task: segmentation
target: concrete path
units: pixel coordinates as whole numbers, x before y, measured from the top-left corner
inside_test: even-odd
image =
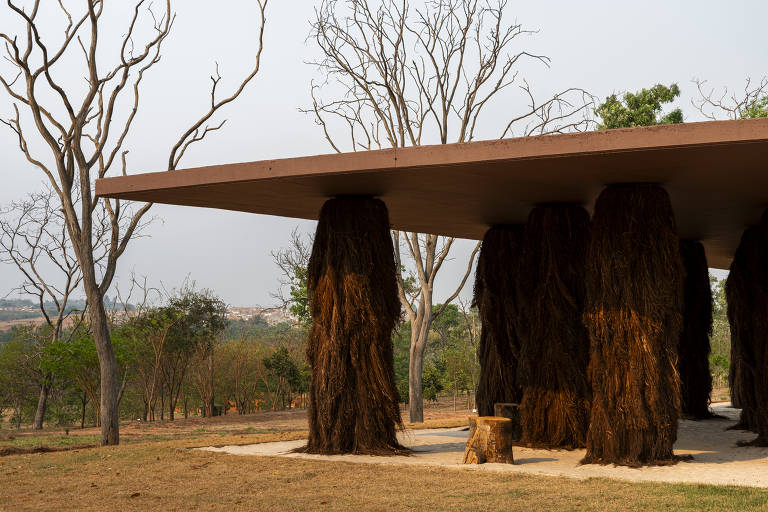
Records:
[[[327,456],[291,453],[292,450],[303,445],[305,441],[278,442],[238,446],[210,447],[201,449],[244,456],[277,456],[306,459],[363,463],[439,466],[462,470],[505,471],[579,478],[605,477],[635,481],[680,482],[768,487],[768,448],[737,447],[736,442],[753,439],[755,434],[743,431],[725,430],[735,423],[739,412],[726,404],[717,404],[712,407],[715,412],[728,418],[702,421],[681,421],[675,453],[679,455],[692,455],[694,460],[670,466],[637,468],[578,464],[585,454],[584,450],[567,451],[534,449],[514,447],[515,465],[497,464],[465,465],[461,463],[468,432],[462,428],[406,431],[400,434],[401,443],[415,451],[412,456],[385,457],[357,455]]]

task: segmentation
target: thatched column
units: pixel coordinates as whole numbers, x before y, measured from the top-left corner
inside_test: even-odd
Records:
[[[589,422],[589,405],[591,392],[587,374],[589,355],[589,338],[582,322],[585,293],[584,279],[586,250],[590,235],[590,219],[585,209],[578,205],[555,204],[536,207],[531,212],[525,230],[517,291],[520,314],[519,318],[520,356],[518,379],[523,391],[520,413],[523,443],[533,446],[570,449],[584,446]]]
[[[313,322],[309,337],[307,353],[312,372],[310,390],[309,425],[310,433],[306,452],[323,454],[354,453],[387,455],[406,452],[397,442],[396,431],[401,424],[398,395],[394,378],[392,332],[399,317],[400,305],[397,293],[395,261],[386,205],[380,200],[362,197],[342,197],[326,201],[321,211],[308,268],[308,284]]]
[[[712,298],[707,261],[703,245],[697,241],[682,240],[680,247],[685,271],[683,329],[680,340],[678,368],[681,382],[681,405],[683,415],[696,419],[704,419],[712,417],[709,407],[712,384],[712,377],[709,366],[710,340],[712,329]]]
[[[478,348],[478,357],[481,369],[476,392],[476,402],[479,416],[493,416],[495,403],[520,403],[521,393],[516,381],[519,350],[518,336],[516,331],[517,321],[517,306],[515,300],[515,288],[523,229],[522,224],[521,225],[496,226],[489,229],[483,240],[476,270],[476,278],[474,290],[474,302],[478,309],[482,325],[482,330]]]
[[[729,376],[731,399],[733,406],[742,409],[739,423],[734,428],[757,431],[755,412],[757,407],[755,394],[756,328],[761,313],[759,303],[764,302],[755,272],[759,271],[759,257],[758,248],[761,232],[759,227],[749,227],[743,233],[731,265],[725,289],[728,308],[727,312],[731,335],[731,362]]]
[[[734,405],[742,410],[739,424],[734,427],[755,431],[759,436],[747,445],[768,446],[768,211],[765,212],[760,227],[747,228],[734,257],[726,287],[729,320],[731,327],[731,370],[730,374],[732,401]]]
[[[682,328],[683,268],[673,211],[666,191],[655,184],[609,186],[602,192],[595,205],[591,241],[587,258],[587,299],[584,317],[591,341],[589,370],[593,393],[585,463],[611,463],[630,466],[672,463],[680,411],[679,378],[677,371],[677,349]]]
[[[755,342],[754,347],[755,360],[754,377],[755,409],[753,417],[758,437],[748,444],[752,446],[768,447],[768,209],[763,213],[760,229],[760,236],[758,246],[758,267],[754,272],[756,284],[759,288],[758,294],[760,298],[756,301],[755,326]]]

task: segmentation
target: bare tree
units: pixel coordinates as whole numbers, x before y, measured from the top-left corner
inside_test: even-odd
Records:
[[[89,317],[100,365],[102,445],[119,444],[118,406],[119,378],[103,299],[112,284],[118,260],[143,222],[151,203],[133,209],[120,201],[93,197],[93,182],[113,172],[115,160],[120,158],[124,175],[126,167],[124,144],[137,114],[144,77],[161,59],[163,45],[172,30],[175,18],[171,0],[162,1],[162,12],[155,12],[147,0],[134,0],[125,30],[104,30],[102,19],[105,9],[104,0],[80,0],[78,13],[59,0],[61,31],[43,34],[39,16],[42,9],[49,11],[55,7],[52,1],[41,7],[41,0],[29,0],[23,6],[13,0],[7,0],[11,16],[3,14],[2,25],[10,28],[13,17],[24,26],[19,34],[0,31],[11,73],[0,74],[0,83],[12,100],[14,115],[2,121],[16,134],[20,150],[28,161],[43,172],[57,196],[66,222],[67,232],[82,275],[82,285],[87,298]],[[170,150],[167,170],[175,170],[190,147],[223,126],[224,122],[210,122],[220,109],[238,98],[260,69],[267,0],[257,0],[257,39],[254,65],[229,96],[220,95],[221,77],[218,71],[211,77],[210,104],[200,118],[192,123]],[[95,212],[100,204],[107,210],[109,233],[106,258],[101,269],[96,263],[94,253]],[[85,81],[69,88],[59,79],[64,71],[74,74],[82,73]],[[26,125],[31,118],[37,140],[32,141]],[[128,3],[110,3],[110,9],[124,9]],[[110,37],[121,33],[114,52]],[[112,55],[114,64],[106,65],[104,60]]]
[[[538,101],[529,84],[521,75],[521,67],[525,62],[549,65],[549,58],[521,49],[523,39],[535,32],[508,20],[507,0],[421,0],[414,9],[406,0],[324,0],[316,12],[311,34],[323,54],[315,64],[323,76],[323,81],[310,85],[313,105],[306,111],[313,115],[331,146],[339,153],[344,147],[355,151],[392,147],[416,146],[428,143],[468,142],[474,140],[490,105],[499,106],[499,99],[504,98],[509,113],[498,128],[498,137],[542,135],[590,129],[593,98],[582,89],[568,88],[543,101]],[[399,265],[406,268],[406,275],[399,278],[400,299],[411,323],[409,382],[410,421],[423,422],[422,381],[423,357],[432,320],[457,297],[469,278],[479,243],[473,250],[459,284],[439,309],[433,311],[433,293],[436,279],[454,244],[453,238],[413,233],[394,233]],[[516,92],[525,106],[515,113],[509,98]],[[407,278],[413,276],[415,293],[410,296]],[[407,265],[402,264],[400,251],[411,257]]]
[[[768,117],[768,77],[764,77],[755,84],[751,78],[746,79],[743,89],[738,92],[731,92],[724,87],[718,91],[713,87],[709,87],[706,80],[694,79],[693,82],[697,87],[699,97],[691,100],[694,107],[708,120],[728,119],[732,120],[757,117]]]
[[[311,317],[307,287],[308,281],[307,270],[314,240],[314,235],[303,235],[297,226],[291,231],[289,246],[270,252],[274,262],[280,271],[279,287],[277,292],[270,295],[277,300],[283,310],[287,310],[294,315],[300,324],[305,325],[311,323]]]
[[[0,261],[14,265],[25,279],[15,290],[34,299],[49,330],[48,343],[62,339],[65,321],[73,312],[69,305],[71,296],[80,286],[83,277],[67,234],[64,214],[56,207],[57,199],[53,190],[49,188],[42,192],[29,194],[25,200],[11,203],[8,207],[0,210]],[[46,411],[48,397],[54,380],[50,374],[41,370],[39,399],[33,424],[33,429],[42,429]],[[105,259],[105,226],[106,211],[102,208],[96,211],[98,221],[95,231],[95,262],[98,266]],[[78,322],[82,320],[83,311],[79,311]]]

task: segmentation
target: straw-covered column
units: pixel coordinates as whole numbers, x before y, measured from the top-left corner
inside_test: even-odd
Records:
[[[585,463],[611,463],[631,466],[672,463],[680,409],[680,384],[677,369],[677,350],[682,329],[684,271],[674,216],[668,195],[662,187],[649,184],[608,186],[601,194],[596,203],[592,224],[592,235],[587,258],[587,298],[584,317],[591,344],[589,370],[593,393]]]
[[[590,388],[587,373],[589,357],[589,338],[582,322],[585,294],[585,283],[584,279],[586,251],[590,235],[590,220],[587,211],[579,205],[561,204],[536,206],[530,213],[523,240],[518,285],[520,356],[518,379],[523,391],[520,413],[523,444],[553,448],[576,448],[585,446],[589,416]]]
[[[754,431],[759,435],[755,440],[744,444],[755,446],[768,446],[768,211],[765,211],[760,227],[747,228],[734,257],[726,287],[726,294],[728,302],[728,315],[732,333],[731,366],[730,380],[733,405],[742,409],[740,421],[736,427]]]
[[[761,287],[756,285],[758,281],[755,271],[759,270],[759,244],[761,232],[760,227],[749,227],[743,233],[731,264],[729,275],[725,287],[731,336],[731,361],[729,378],[732,405],[741,409],[740,421],[734,428],[757,431],[755,415],[756,409],[755,383],[757,332],[756,326],[761,320],[760,303],[765,303]]]
[[[508,225],[489,228],[483,240],[477,265],[474,292],[474,302],[478,309],[482,325],[481,337],[478,347],[478,357],[481,369],[476,392],[476,402],[479,416],[493,416],[495,403],[519,403],[521,395],[517,380],[517,363],[519,355],[519,343],[516,329],[517,325],[518,310],[515,298],[515,284],[519,265],[520,247],[524,229],[522,225]]]
[[[396,431],[401,425],[398,394],[394,377],[392,332],[399,318],[400,306],[397,291],[395,262],[387,209],[381,200],[364,197],[340,197],[326,201],[321,211],[308,268],[308,287],[311,299],[312,326],[309,337],[307,353],[312,372],[310,388],[309,424],[310,432],[306,452],[323,454],[354,453],[386,455],[407,452],[397,442]]]
[[[683,329],[680,340],[678,369],[681,381],[681,405],[683,415],[696,419],[704,419],[713,417],[709,407],[712,384],[712,377],[709,366],[710,344],[710,337],[712,330],[712,298],[708,265],[703,245],[699,241],[682,240],[680,247],[685,271]]]

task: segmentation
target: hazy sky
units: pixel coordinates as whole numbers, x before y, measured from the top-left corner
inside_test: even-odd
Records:
[[[551,69],[533,72],[530,80],[539,97],[570,86],[583,87],[599,97],[661,83],[679,82],[683,94],[679,103],[689,121],[698,119],[689,102],[695,91],[691,78],[707,79],[713,85],[739,88],[747,76],[758,78],[768,73],[766,20],[768,16],[768,2],[755,0],[646,1],[640,4],[605,0],[509,2],[510,17],[541,32],[525,42],[527,49],[552,57]],[[132,271],[172,288],[189,276],[202,287],[212,288],[232,305],[271,304],[270,293],[278,287],[278,274],[269,253],[286,244],[292,227],[313,231],[314,222],[213,210],[156,205],[152,213],[160,219],[147,230],[148,237],[134,241],[120,263],[117,282],[124,282]],[[166,46],[162,62],[147,78],[142,106],[127,145],[131,172],[163,171],[171,144],[204,107],[214,61],[218,61],[225,79],[222,87],[231,86],[251,64],[255,42],[256,9],[250,0],[219,1],[187,0],[176,2],[178,13],[175,29]],[[190,152],[181,167],[326,153],[331,151],[312,119],[297,110],[309,104],[309,81],[318,76],[315,68],[305,63],[317,54],[312,41],[307,39],[315,2],[300,0],[270,0],[262,72],[237,105],[224,111],[227,127]],[[0,125],[0,205],[41,188],[43,175],[21,158],[12,133]],[[437,299],[446,295],[459,279],[472,243],[463,240],[454,252],[454,259],[445,266],[437,286]],[[21,281],[15,269],[0,264],[0,297]],[[119,16],[109,19],[108,31],[124,34],[127,20]],[[8,97],[0,94],[0,114],[6,116],[12,111]],[[7,8],[0,9],[0,30],[6,30]],[[521,107],[519,96],[506,99],[511,110]],[[486,121],[491,124],[502,122],[491,115]]]

